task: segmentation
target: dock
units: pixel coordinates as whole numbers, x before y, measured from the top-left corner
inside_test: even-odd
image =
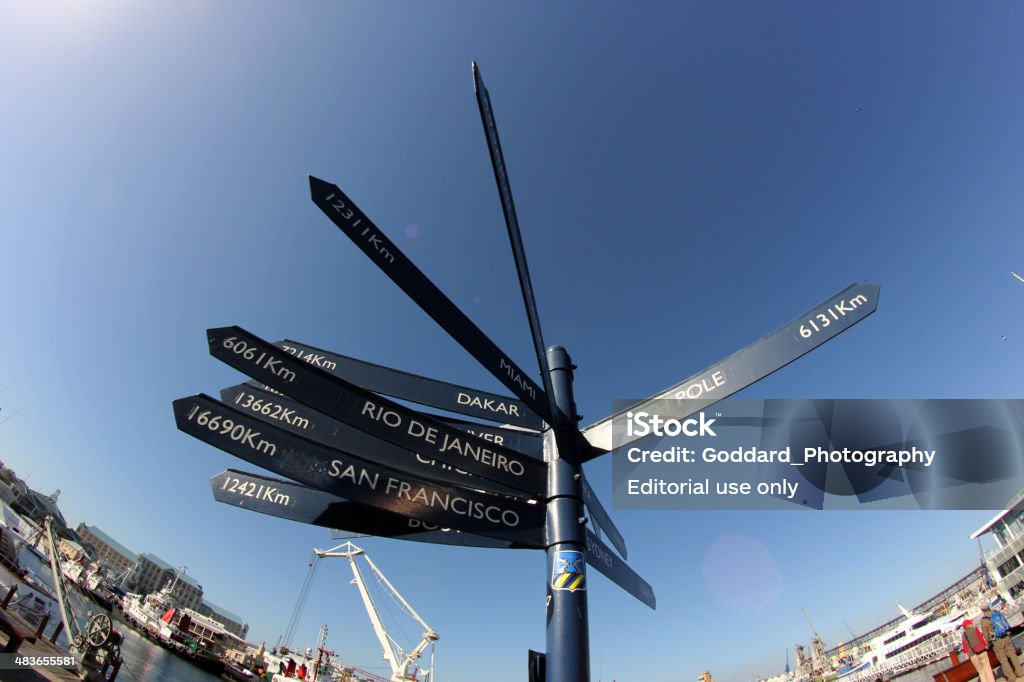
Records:
[[[55,682],[79,681],[80,677],[73,670],[59,669],[7,669],[0,671],[0,680],[15,682],[29,681],[33,682],[45,680]],[[57,646],[43,636],[35,636],[30,639],[26,638],[17,649],[17,653],[26,656],[64,656],[68,653]],[[5,609],[0,609],[0,614],[5,622],[24,632],[39,632],[36,628],[12,611]],[[0,629],[0,638],[5,648],[14,635]]]

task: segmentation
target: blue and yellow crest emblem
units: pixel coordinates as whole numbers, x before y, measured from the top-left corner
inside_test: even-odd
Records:
[[[586,589],[586,567],[584,553],[580,551],[557,551],[554,561],[551,585],[552,589],[573,591]]]

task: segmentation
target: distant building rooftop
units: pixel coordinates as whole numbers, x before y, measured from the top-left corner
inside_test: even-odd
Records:
[[[200,624],[209,629],[217,631],[221,633],[226,633],[224,626],[224,624],[209,617],[201,614],[191,609],[185,609],[185,612],[188,613],[192,621]]]
[[[28,488],[28,502],[41,517],[52,516],[57,524],[63,528],[67,528],[67,523],[60,510],[54,497],[45,495],[34,490]]]
[[[222,615],[240,625],[244,624],[244,620],[239,616],[228,610],[220,607],[206,599],[202,600],[203,605],[210,609],[210,610]]]
[[[1002,511],[980,528],[970,535],[970,539],[976,539],[991,530],[993,526],[1007,514],[1009,513],[1009,510]]]
[[[137,562],[137,553],[131,551],[116,540],[104,532],[98,526],[91,526],[83,524],[86,529],[120,554],[132,562]]]
[[[1022,490],[1007,504],[1005,510],[999,512],[996,516],[970,535],[970,539],[975,539],[991,530],[993,526],[1011,511],[1020,506],[1024,498],[1024,490]]]
[[[177,573],[178,568],[172,566],[157,556],[150,553],[143,553],[138,556],[141,558],[145,558],[159,567],[159,568]],[[183,573],[180,577],[181,580],[202,591],[202,586],[193,578],[186,573]]]

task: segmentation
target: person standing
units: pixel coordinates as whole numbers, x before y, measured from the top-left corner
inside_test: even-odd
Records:
[[[988,602],[981,604],[982,611],[981,628],[984,635],[991,644],[992,649],[1001,667],[1003,675],[1008,682],[1013,682],[1024,677],[1024,671],[1021,666],[1010,632],[1010,626],[1004,615],[1000,611],[993,612]]]
[[[995,682],[994,674],[988,656],[988,644],[982,631],[969,619],[963,622],[962,646],[965,653],[970,659],[979,676],[981,682]]]

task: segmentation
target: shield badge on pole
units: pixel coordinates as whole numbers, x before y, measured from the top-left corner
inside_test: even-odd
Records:
[[[573,591],[586,589],[586,567],[584,553],[580,551],[571,551],[563,550],[557,552],[553,568],[551,585],[552,589]]]

